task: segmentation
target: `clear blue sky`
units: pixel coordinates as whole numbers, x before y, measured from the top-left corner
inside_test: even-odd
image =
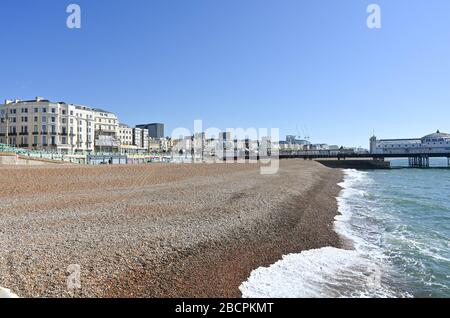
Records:
[[[450,132],[450,1],[446,0],[313,0],[71,0],[0,0],[0,99],[43,96],[55,101],[63,101],[105,108],[117,113],[122,121],[132,125],[145,122],[165,122],[167,135],[175,127],[193,127],[193,119],[202,119],[206,127],[280,127],[282,135],[307,132],[313,141],[366,147],[373,128],[379,137],[417,137],[438,129]],[[82,8],[82,30],[69,30],[66,26],[66,5],[77,2]],[[366,8],[371,3],[378,3],[382,9],[382,30],[369,30],[366,25]]]

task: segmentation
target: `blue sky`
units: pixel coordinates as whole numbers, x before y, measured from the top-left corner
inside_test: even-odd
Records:
[[[23,99],[43,96],[54,101],[63,101],[105,108],[117,113],[122,121],[131,125],[147,122],[165,122],[168,132],[177,127],[192,128],[194,119],[203,119],[205,127],[278,127],[282,134],[309,134],[312,141],[367,147],[373,129],[379,137],[417,137],[438,129],[450,132],[450,1],[446,0],[347,0],[343,1],[327,0],[302,1],[298,0],[75,0],[1,0],[0,36],[2,47],[0,51],[0,98]],[[79,31],[66,28],[66,6],[75,2],[82,7],[82,27]],[[372,3],[380,4],[382,11],[382,30],[369,30],[366,25],[366,7]]]

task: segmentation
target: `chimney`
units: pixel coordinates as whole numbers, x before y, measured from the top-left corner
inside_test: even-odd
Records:
[[[42,97],[38,97],[40,96],[36,97],[36,102],[40,102],[41,101],[45,99]]]
[[[13,100],[6,99],[5,102],[6,105],[10,104],[14,102]]]

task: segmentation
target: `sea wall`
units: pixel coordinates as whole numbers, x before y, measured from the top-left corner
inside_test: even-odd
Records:
[[[344,160],[316,160],[320,163],[325,166],[330,168],[351,169],[365,170],[380,169],[390,169],[390,163],[386,161],[372,160],[365,160],[349,159]]]

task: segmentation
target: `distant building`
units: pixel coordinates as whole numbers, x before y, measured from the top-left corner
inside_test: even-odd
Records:
[[[119,124],[119,131],[118,136],[121,146],[132,146],[133,144],[133,129],[127,125],[123,124]]]
[[[142,130],[143,129],[135,127],[137,128],[133,128],[133,145],[137,147],[138,148],[142,148]]]
[[[142,149],[143,149],[147,152],[149,149],[149,133],[148,129],[142,129],[141,134],[141,143]]]
[[[161,140],[154,139],[152,138],[148,138],[148,150],[151,154],[152,153],[163,151],[162,147],[161,146]]]
[[[303,139],[298,139],[297,136],[291,135],[287,135],[286,137],[286,141],[288,144],[295,145],[308,145],[311,143],[307,140]]]
[[[33,100],[6,100],[4,104],[0,104],[0,143],[16,145],[22,148],[38,150],[44,150],[65,153],[82,152],[98,150],[105,151],[117,151],[119,144],[117,138],[118,118],[113,113],[81,105],[69,104],[62,102],[52,102],[41,97],[37,97]]]
[[[144,124],[135,126],[138,128],[145,129],[149,130],[148,131],[149,137],[153,138],[154,139],[160,139],[165,137],[164,126],[164,124],[160,123],[151,123],[149,124]]]
[[[120,142],[118,137],[118,133],[119,123],[117,116],[111,112],[100,109],[93,109],[94,113],[95,123],[95,151],[104,152],[118,152],[120,147]]]
[[[370,140],[370,152],[373,154],[403,154],[408,153],[412,154],[417,153],[450,153],[450,134],[442,133],[438,130],[437,132],[420,138],[412,139],[384,139],[378,140],[374,135]]]

